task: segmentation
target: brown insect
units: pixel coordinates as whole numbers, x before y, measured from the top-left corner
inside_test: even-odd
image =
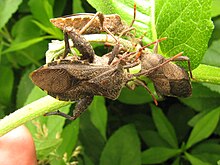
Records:
[[[188,73],[184,69],[173,63],[167,63],[154,71],[150,74],[145,75],[151,79],[154,85],[156,91],[159,96],[164,96],[183,97],[187,97],[191,95],[192,93],[192,88],[190,80]],[[141,51],[145,48],[144,47],[139,50],[142,52],[141,57],[141,73],[161,64],[166,60],[163,56],[157,53],[158,51],[158,42],[162,40],[158,40],[154,48],[154,49],[153,53],[145,52]],[[190,77],[192,78],[192,74],[190,68],[190,62],[188,57],[184,56],[181,55],[182,53],[178,53],[181,54],[176,58],[171,61],[188,61],[188,65],[190,73]]]
[[[125,29],[125,25],[123,24],[119,15],[115,14],[103,15],[102,13],[98,12],[95,14],[85,13],[79,14],[75,14],[61,17],[55,18],[50,19],[51,23],[55,24],[53,25],[63,30],[65,30],[65,28],[73,28],[80,34],[98,34],[105,31],[102,27],[106,27],[111,33],[115,34],[119,34]]]
[[[76,101],[78,102],[73,113],[73,116],[69,116],[60,112],[53,112],[49,114],[58,114],[72,120],[76,119],[88,106],[91,102],[94,95],[99,95],[114,100],[118,97],[122,88],[129,79],[129,75],[124,71],[123,67],[119,64],[115,66],[105,65],[97,65],[88,63],[84,63],[81,61],[59,60],[45,65],[38,69],[33,72],[30,76],[35,85],[46,91],[51,96],[57,99],[65,101]]]
[[[71,38],[74,45],[74,47],[76,47],[82,55],[81,58],[81,60],[88,59],[88,60],[91,64],[93,62],[95,53],[90,43],[81,35],[82,31],[77,32],[75,28],[76,27],[72,27],[68,26],[66,27],[64,27],[64,34],[65,48],[64,53],[62,57],[63,59],[68,55],[66,54],[71,53],[70,48],[69,42],[68,40],[68,36]],[[117,40],[109,29],[108,29],[103,25],[104,17],[103,19],[99,17],[99,20],[102,25],[99,26],[102,27],[108,33],[117,41]],[[113,61],[115,52],[115,48],[118,49],[119,49],[119,43],[117,43],[113,50],[112,57],[109,59],[110,63]],[[80,30],[85,30],[87,29],[94,24],[94,20],[93,19],[93,23],[87,23],[91,26],[86,25],[83,29]]]
[[[56,18],[51,19],[50,21],[57,27],[63,30],[64,32],[65,49],[64,54],[61,58],[65,58],[70,51],[70,48],[68,40],[68,35],[70,35],[74,45],[79,51],[82,55],[81,59],[89,59],[90,64],[93,60],[92,56],[94,56],[94,52],[89,42],[85,40],[85,38],[80,34],[98,34],[105,31],[109,34],[115,39],[116,43],[116,44],[113,49],[108,64],[111,64],[115,57],[119,52],[120,43],[119,43],[118,39],[115,38],[114,34],[120,34],[119,39],[121,36],[134,29],[133,27],[132,27],[135,20],[136,14],[136,4],[134,4],[134,18],[131,23],[129,27],[122,23],[120,16],[116,14],[107,15],[101,14],[103,13],[98,12],[95,14],[87,14],[89,13],[78,14]]]

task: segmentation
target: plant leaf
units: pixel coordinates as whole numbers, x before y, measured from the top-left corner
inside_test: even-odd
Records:
[[[146,131],[141,132],[141,136],[143,140],[147,145],[147,146],[152,147],[167,147],[167,148],[171,146],[160,136],[158,132],[150,130],[146,130]]]
[[[43,116],[44,119],[45,117],[46,122],[45,122],[48,129],[48,136],[49,134],[48,138],[54,138],[58,135],[60,135],[63,129],[63,127],[65,123],[66,118],[62,117],[59,117],[55,115],[53,116]],[[70,105],[68,105],[66,106],[61,108],[58,110],[67,114],[69,113],[70,109]]]
[[[220,107],[218,107],[210,112],[204,116],[197,122],[192,131],[187,142],[186,147],[187,149],[191,147],[194,143],[195,144],[208,137],[212,134],[216,127],[218,123],[220,116]]]
[[[127,88],[123,88],[123,90],[122,90],[118,99],[120,102],[128,104],[134,104],[132,105],[138,104],[142,104],[152,102],[152,98],[151,96],[143,87],[139,86],[137,87],[133,90],[131,90]],[[149,83],[148,86],[151,91],[154,91],[154,88],[152,83]],[[154,93],[155,95],[156,97],[156,93]]]
[[[178,146],[177,138],[175,132],[175,131],[172,125],[168,120],[164,114],[163,114],[162,110],[155,106],[156,105],[151,105],[152,112],[152,116],[155,124],[160,136],[168,143],[174,148],[177,148]]]
[[[107,110],[105,105],[105,101],[104,97],[99,96],[95,96],[95,99],[94,97],[93,101],[89,107],[91,120],[92,122],[100,132],[104,139],[106,139],[106,135],[107,119]]]
[[[219,60],[220,62],[220,51],[219,47],[220,43],[220,39],[218,40],[213,41],[211,45],[207,50],[203,58],[202,63],[207,64],[205,65],[210,65],[220,67]]]
[[[13,13],[17,10],[19,6],[22,2],[22,0],[18,0],[14,1],[15,0],[1,0],[0,3],[0,29],[6,24],[11,17]]]
[[[18,89],[16,97],[16,106],[17,108],[21,108],[24,104],[27,99],[28,96],[32,90],[34,86],[34,85],[31,81],[29,77],[30,71],[31,73],[34,69],[34,67],[29,68],[31,69],[26,70],[22,77],[21,78],[20,83],[19,81]]]
[[[188,125],[192,127],[204,116],[210,111],[203,111],[195,115],[188,121]]]
[[[80,127],[79,136],[80,144],[83,146],[85,154],[92,160],[94,164],[99,164],[100,156],[103,149],[106,141],[105,140],[101,134],[101,133],[94,125],[91,120],[90,115],[90,111],[88,111],[82,114],[80,118]]]
[[[48,26],[41,23],[37,21],[33,20],[33,24],[34,23],[41,29],[47,33],[50,34],[58,39],[63,39],[63,34],[61,30],[53,26],[54,27],[48,27]]]
[[[29,94],[24,104],[25,105],[29,104],[30,103],[43,97],[44,96],[48,95],[42,90],[38,87],[36,86],[34,86],[34,87],[30,93]]]
[[[192,165],[212,165],[199,159],[188,153],[185,153],[185,155]]]
[[[52,5],[49,0],[30,0],[28,3],[29,6],[33,16],[39,21],[45,25],[52,26],[52,25],[49,20],[49,19],[53,17],[53,12]],[[41,9],[40,11],[39,13],[39,9]]]
[[[73,7],[72,5],[73,11],[73,13],[85,13],[85,11],[83,7],[82,6],[82,1],[80,0],[74,0],[73,3]]]
[[[11,101],[11,97],[14,81],[14,76],[13,72],[11,68],[6,66],[0,66],[0,75],[1,73],[0,80],[0,95],[1,95],[0,99],[0,103],[5,105],[9,105],[9,104]]]
[[[195,69],[194,69],[192,73],[195,80],[195,81],[202,82],[206,82],[216,84],[220,84],[220,68],[218,67],[211,66],[202,64],[201,64]]]
[[[141,160],[140,143],[137,133],[133,125],[125,125],[127,126],[120,127],[110,138],[107,142],[101,156],[100,161],[100,165],[113,165],[111,164],[118,165],[126,165],[130,164],[135,165],[139,165],[141,164]]]
[[[220,1],[218,0],[213,0],[212,5],[212,11],[211,9],[212,13],[212,17],[214,17],[220,15],[220,11],[218,7],[220,6]]]
[[[52,154],[49,152],[54,152],[60,145],[64,143],[64,144],[68,141],[62,141],[62,137],[60,135],[63,130],[63,127],[65,123],[65,118],[54,116],[45,117],[43,116],[38,117],[38,118],[26,123],[26,125],[29,129],[32,134],[37,145],[36,144],[37,155],[39,155],[42,157],[44,157]],[[42,92],[39,88],[35,87],[29,95],[27,100],[26,103],[36,99],[42,96]],[[66,106],[58,109],[61,111],[65,113],[69,113],[70,104]],[[49,145],[49,141],[51,143],[53,142],[54,144]],[[58,153],[62,154],[64,153],[60,152]],[[43,133],[44,136],[42,136],[42,131]],[[43,129],[38,129],[41,128]]]
[[[206,51],[208,42],[213,28],[213,24],[211,20],[211,4],[212,0],[201,1],[193,0],[181,0],[183,1],[175,0],[169,1],[159,0],[155,0],[155,23],[157,35],[157,38],[168,37],[166,41],[161,42],[160,46],[162,51],[164,55],[170,57],[180,52],[184,52],[184,56],[188,56],[191,60],[191,64],[192,69],[196,68],[200,63],[205,52]]]
[[[25,43],[28,45],[23,45],[22,46],[23,42],[27,42],[40,37],[42,36],[42,32],[33,22],[33,17],[30,15],[23,17],[17,21],[16,22],[13,26],[11,31],[13,38],[14,38],[9,47],[9,51],[13,46],[17,46],[18,51],[13,52],[13,54],[9,52],[7,55],[7,58],[11,58],[12,63],[18,63],[18,65],[25,66],[30,65],[28,64],[33,63],[40,67],[40,63],[38,61],[38,60],[43,58],[44,54],[47,49],[47,40],[43,40],[39,42],[32,45],[29,44],[31,43]],[[21,43],[21,48],[20,46]]]
[[[180,157],[177,157],[172,163],[171,165],[180,165]]]
[[[48,39],[52,37],[50,36],[43,36],[45,37],[40,37],[28,40],[23,42],[17,43],[12,44],[11,47],[10,47],[1,53],[4,54],[11,52],[20,50],[26,48],[30,46],[46,39]]]
[[[195,115],[195,111],[190,108],[185,106],[186,105],[180,104],[172,104],[169,109],[167,113],[166,114],[167,117],[173,126],[175,130],[178,142],[186,141],[185,140],[185,139],[189,134],[191,130],[191,128],[188,124],[187,122]]]
[[[36,151],[38,159],[42,160],[45,159],[47,160],[48,159],[47,157],[54,152],[57,147],[61,144],[62,140],[63,139],[44,139],[42,140],[35,140],[35,143]]]
[[[191,97],[187,98],[180,98],[181,102],[182,102],[188,106],[192,107],[194,110],[199,111],[208,111],[213,109],[219,106],[220,106],[220,105],[219,101],[220,97],[219,93],[212,91],[208,88],[204,86],[201,84],[197,83],[193,83],[192,86],[193,86],[192,95]]]
[[[212,138],[211,140],[207,140],[201,143],[198,144],[200,145],[196,145],[196,146],[192,148],[191,153],[192,154],[197,157],[204,161],[210,162],[212,164],[216,164],[216,163],[219,159],[220,148],[220,144],[217,143],[219,143],[217,139],[216,138],[216,143],[214,139],[212,142]]]
[[[63,158],[64,154],[67,154],[67,160],[69,161],[72,156],[72,152],[73,152],[75,147],[78,139],[79,125],[79,119],[78,119],[65,126],[62,132],[61,137],[63,140],[60,146],[58,147],[57,152],[58,155]],[[63,161],[61,160],[58,162],[56,159],[54,163],[54,164],[59,165],[57,164],[62,164]]]
[[[178,155],[181,151],[178,149],[173,149],[162,147],[153,147],[149,149],[144,151],[143,153],[142,151],[142,164],[156,164],[164,162],[169,159],[175,156],[176,155]]]
[[[53,0],[52,3],[53,1],[53,13],[54,11],[53,15],[54,17],[58,17],[62,15],[63,13],[63,11],[65,11],[67,4],[68,3],[70,2],[68,0],[56,1]],[[75,2],[74,0],[73,4]],[[50,1],[51,3],[51,0]]]
[[[201,83],[204,84],[202,85],[210,89],[211,91],[216,92],[220,94],[220,85],[216,84],[205,83]]]

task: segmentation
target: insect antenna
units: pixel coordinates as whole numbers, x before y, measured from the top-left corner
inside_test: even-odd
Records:
[[[135,61],[140,57],[143,50],[148,47],[154,44],[156,44],[167,39],[167,37],[163,37],[163,38],[158,39],[155,41],[144,46],[140,48],[139,49],[136,55]],[[154,51],[156,50],[158,46],[155,46]]]

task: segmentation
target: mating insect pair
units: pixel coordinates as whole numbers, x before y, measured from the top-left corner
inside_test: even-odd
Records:
[[[156,104],[158,103],[147,87],[145,83],[138,78],[139,76],[143,75],[149,77],[153,82],[159,95],[181,96],[185,97],[191,94],[191,86],[187,72],[176,65],[169,62],[177,59],[181,59],[185,60],[180,53],[173,57],[167,60],[162,56],[157,54],[157,41],[153,54],[144,51],[145,47],[141,47],[137,52],[130,52],[130,54],[141,53],[141,71],[136,74],[131,74],[124,69],[130,67],[125,64],[123,66],[118,59],[115,64],[109,65],[106,63],[101,63],[93,61],[96,57],[90,44],[77,32],[71,28],[66,28],[65,32],[72,40],[75,47],[79,50],[82,55],[81,60],[68,60],[66,59],[55,61],[45,65],[32,73],[31,76],[33,82],[42,89],[48,92],[48,94],[58,99],[66,101],[78,101],[72,116],[70,116],[59,111],[50,113],[48,115],[60,115],[69,119],[72,120],[76,119],[83,111],[85,111],[92,100],[94,95],[100,95],[113,100],[117,99],[120,93],[121,89],[131,81],[138,85],[141,85],[145,87],[153,97]],[[68,40],[68,36],[65,41],[67,50],[69,49]],[[112,60],[112,56],[108,59]],[[116,51],[119,48],[115,47]],[[66,50],[64,54],[68,52]],[[105,56],[101,58],[107,58]]]

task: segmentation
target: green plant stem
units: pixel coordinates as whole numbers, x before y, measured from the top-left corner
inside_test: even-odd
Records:
[[[4,38],[9,42],[7,43],[11,43],[13,40],[7,28],[5,27],[2,28],[4,29],[0,31],[0,33],[3,37]]]
[[[124,49],[127,50],[134,49],[134,46],[131,41],[120,38],[119,39],[116,35],[114,40],[114,38],[112,36],[107,34],[108,35],[104,34],[90,34],[88,35],[83,35],[84,38],[88,41],[92,43],[93,42],[99,42],[103,43],[108,42],[110,44],[114,45],[118,42],[115,39],[117,39],[118,40],[120,44],[122,44]]]
[[[89,34],[87,35],[83,35],[83,36],[88,42],[95,43],[101,43],[106,44],[110,46],[114,46],[115,44],[120,43],[124,51],[133,51],[138,50],[139,47],[140,49],[140,44],[136,44],[138,45],[134,46],[131,41],[115,36],[114,39],[111,35],[105,34]],[[53,39],[51,43],[49,43],[49,48],[47,52],[46,53],[46,63],[48,63],[52,61],[54,59],[60,56],[64,53],[65,47],[64,41],[54,40]],[[73,52],[75,51],[72,48],[74,48],[73,43],[71,40],[72,39],[69,39],[69,43],[71,48],[72,53]],[[136,42],[138,43],[138,41]]]
[[[0,122],[0,136],[1,136],[12,130],[17,127],[25,123],[46,113],[49,112],[57,110],[62,107],[67,105],[71,103],[72,102],[68,102],[60,101],[55,99],[50,96],[46,96],[33,102],[17,110],[13,113],[9,115],[4,117]]]

